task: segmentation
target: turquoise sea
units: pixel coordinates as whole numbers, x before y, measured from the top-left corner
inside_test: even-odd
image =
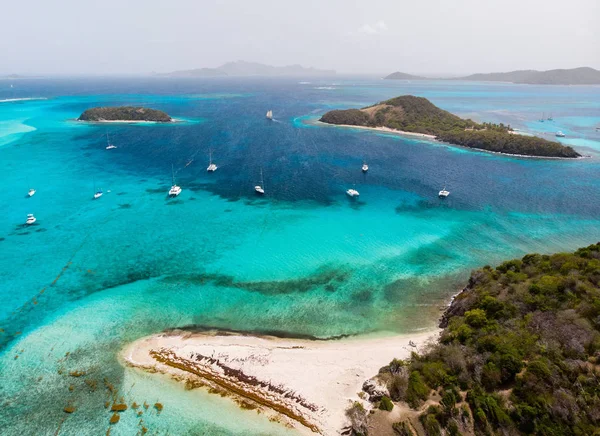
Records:
[[[231,401],[200,389],[188,390],[163,376],[146,374],[124,366],[117,355],[128,341],[166,329],[191,325],[324,338],[375,332],[412,332],[434,327],[441,309],[460,288],[473,268],[532,252],[568,250],[600,240],[600,130],[600,87],[539,86],[456,82],[397,82],[363,78],[342,77],[300,83],[300,79],[51,79],[0,81],[0,379],[0,426],[2,435],[105,435],[111,414],[103,405],[109,398],[104,379],[128,402],[151,404],[140,418],[130,409],[111,430],[111,436],[137,434],[144,425],[151,434],[190,435],[273,435],[294,433],[254,412],[241,410]],[[572,161],[518,158],[478,152],[395,135],[317,124],[320,115],[331,108],[359,107],[402,94],[422,95],[444,109],[480,121],[505,122],[520,130],[552,138],[558,129],[567,134],[562,140],[590,158]],[[166,111],[181,122],[172,125],[84,124],[73,121],[83,110],[96,105],[145,105]],[[171,181],[171,164],[183,192],[176,200],[166,198]],[[266,195],[258,199],[252,191],[263,169]],[[218,170],[212,174],[205,172],[211,148]],[[360,191],[360,201],[350,201],[344,193],[350,186]],[[443,202],[436,197],[444,183],[452,194]],[[28,212],[38,217],[34,226],[23,227]],[[95,187],[105,190],[102,199],[91,200]],[[105,150],[107,132],[117,149]],[[364,159],[371,166],[367,175],[359,170]],[[552,114],[554,121],[539,122],[542,113]],[[264,119],[268,108],[274,110],[274,122]],[[151,405],[158,401],[165,406],[160,415]],[[77,409],[70,415],[62,410],[69,404]],[[73,377],[72,371],[85,371],[85,376]],[[28,199],[30,186],[38,192]]]

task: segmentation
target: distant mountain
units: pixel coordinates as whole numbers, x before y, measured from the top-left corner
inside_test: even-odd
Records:
[[[572,69],[557,69],[544,71],[530,70],[523,70],[504,73],[476,74],[460,78],[457,80],[484,81],[499,81],[526,84],[570,85],[589,85],[600,84],[600,71],[587,67],[581,67]]]
[[[210,77],[227,76],[227,73],[217,68],[199,68],[201,69],[183,70],[164,74],[160,74],[160,76],[177,77]]]
[[[510,72],[498,73],[487,73],[473,74],[465,77],[445,78],[445,80],[486,81],[496,81],[523,84],[571,85],[591,85],[600,84],[600,71],[594,69],[589,67],[581,67],[572,69],[557,69],[544,71],[530,70],[519,70]],[[385,77],[385,79],[396,80],[426,80],[427,78],[399,72],[395,72]]]
[[[426,77],[418,76],[400,72],[394,72],[394,73],[388,75],[388,76],[384,77],[384,79],[391,80],[427,80],[427,78]]]
[[[335,70],[323,70],[312,68],[306,68],[299,65],[294,65],[279,67],[252,62],[240,61],[226,63],[216,68],[206,68],[178,71],[159,75],[167,77],[208,77],[231,76],[324,76],[335,75]]]

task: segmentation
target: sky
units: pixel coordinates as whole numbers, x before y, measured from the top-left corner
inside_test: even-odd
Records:
[[[104,75],[138,74],[217,66],[229,61],[243,60],[279,66],[293,64],[330,69],[349,74],[386,74],[397,71],[426,75],[508,71],[519,69],[548,69],[587,66],[600,69],[600,0],[261,0],[106,0],[94,1],[70,0],[0,0],[0,74]]]

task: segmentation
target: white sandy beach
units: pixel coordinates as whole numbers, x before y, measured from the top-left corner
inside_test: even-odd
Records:
[[[430,139],[435,139],[436,137],[435,135],[425,134],[421,133],[409,132],[393,129],[386,127],[371,127],[350,125],[340,124],[334,124],[324,123],[320,121],[317,122],[325,125],[349,128],[353,128],[367,130],[384,132],[385,133],[389,133],[408,136],[425,138]]]
[[[193,333],[177,331],[143,338],[127,346],[122,355],[128,365],[169,374],[179,379],[201,380],[209,385],[224,389],[245,401],[249,400],[263,409],[277,410],[283,420],[307,435],[315,432],[327,435],[336,435],[346,425],[344,412],[352,400],[356,400],[365,380],[376,375],[379,369],[395,358],[407,358],[415,348],[409,345],[410,340],[418,347],[439,334],[438,329],[419,333],[390,336],[370,336],[333,340],[286,339],[264,336],[254,336],[219,332]]]

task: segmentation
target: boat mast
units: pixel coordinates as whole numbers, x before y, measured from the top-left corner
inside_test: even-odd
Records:
[[[209,152],[209,166],[212,165],[212,149],[210,149]]]
[[[260,174],[261,186],[264,190],[264,184],[263,175],[262,166],[260,169]]]
[[[173,163],[172,166],[172,186],[175,186],[174,172]]]

